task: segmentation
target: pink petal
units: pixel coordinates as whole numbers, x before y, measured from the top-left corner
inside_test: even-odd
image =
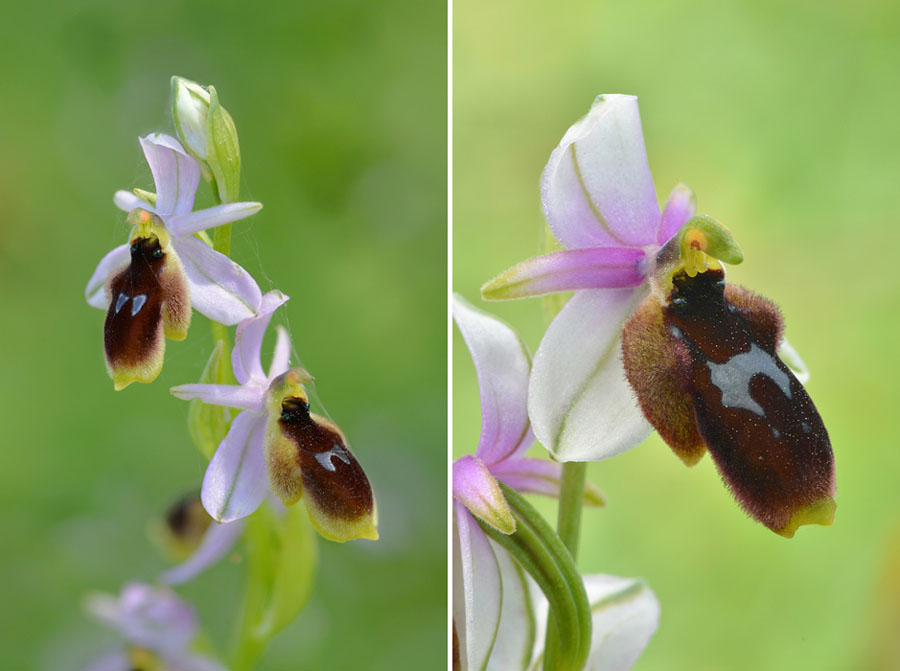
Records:
[[[85,295],[87,302],[90,306],[106,310],[109,303],[106,287],[108,279],[129,265],[130,261],[130,249],[128,244],[122,244],[109,252],[100,260],[85,289]]]
[[[84,671],[132,671],[133,667],[129,656],[126,651],[116,650],[104,654],[102,657],[92,660],[84,669]]]
[[[163,573],[159,578],[162,583],[172,585],[177,585],[187,582],[217,562],[231,550],[243,532],[244,520],[240,519],[224,524],[212,522],[208,528],[199,546],[187,560]]]
[[[500,624],[502,594],[500,570],[493,550],[482,530],[464,506],[457,502],[454,506],[455,519],[453,581],[453,616],[460,645],[460,655],[469,670],[483,669],[489,659]]]
[[[245,218],[254,214],[262,208],[262,204],[257,202],[241,202],[224,204],[171,217],[166,220],[167,229],[175,236],[188,236],[202,231]]]
[[[557,292],[597,288],[614,288],[638,286],[644,279],[643,261],[645,257],[643,250],[621,247],[604,247],[566,250],[530,259],[514,266],[486,284],[482,289],[482,295],[487,300],[514,299]]]
[[[529,385],[529,413],[536,438],[560,461],[583,461],[604,459],[621,453],[637,445],[649,435],[651,428],[644,418],[632,390],[625,377],[621,354],[621,329],[625,320],[640,302],[646,292],[641,289],[581,290],[567,303],[548,328],[536,353]]]
[[[687,220],[694,216],[696,209],[696,200],[692,190],[686,184],[677,184],[667,199],[661,218],[657,240],[658,244],[662,245],[678,232]]]
[[[453,463],[452,478],[453,497],[465,505],[470,512],[505,534],[511,534],[515,529],[515,521],[499,486],[492,474],[479,458],[473,455],[465,455]]]
[[[265,389],[248,386],[208,384],[193,383],[174,387],[169,390],[175,397],[184,400],[191,400],[198,399],[207,404],[222,406],[257,412],[263,412]]]
[[[268,477],[266,471],[263,446],[266,421],[264,416],[245,410],[235,418],[226,437],[219,446],[206,471],[201,492],[201,500],[208,513],[218,522],[229,522],[252,514],[262,502],[268,489]]]
[[[236,379],[242,384],[246,384],[251,380],[258,381],[261,385],[266,379],[261,363],[261,349],[264,336],[274,311],[290,298],[277,290],[272,290],[261,297],[256,314],[238,324],[235,335],[235,346],[232,352],[232,366]]]
[[[254,316],[259,308],[261,300],[261,292],[257,284],[250,274],[239,265],[197,238],[189,237],[173,238],[172,244],[181,260],[189,283],[192,307],[212,320],[228,325],[232,325]]]
[[[482,413],[481,435],[476,453],[486,465],[491,466],[506,458],[522,446],[527,447],[533,441],[529,429],[527,410],[527,394],[530,365],[530,356],[526,346],[511,328],[498,319],[476,309],[459,296],[454,294],[453,315],[473,358],[479,383]]]
[[[552,154],[542,176],[541,191],[544,210],[548,222],[558,240],[568,248],[623,246],[641,246],[655,243],[660,213],[647,160],[636,96],[606,95],[597,98],[588,114],[572,126]]]
[[[187,154],[180,143],[174,138],[165,134],[155,133],[139,139],[153,176],[157,194],[156,211],[162,215],[183,214],[191,211],[200,176],[200,165],[196,160]]]
[[[135,582],[124,586],[118,598],[104,594],[94,595],[87,600],[87,608],[90,613],[121,633],[129,643],[136,644],[157,652],[173,652],[184,649],[194,637],[197,623],[196,614],[192,606],[181,599],[171,590]]]
[[[163,658],[164,668],[168,671],[227,671],[225,666],[216,660],[205,655],[187,652],[182,652],[176,655],[166,656]]]
[[[519,459],[510,459],[494,466],[490,471],[496,478],[520,492],[539,494],[558,498],[561,481],[562,464],[545,459],[521,458]]]

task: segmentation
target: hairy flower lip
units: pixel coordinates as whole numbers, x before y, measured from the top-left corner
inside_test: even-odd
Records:
[[[776,352],[783,337],[783,319],[775,304],[742,288],[726,284],[723,268],[694,272],[669,263],[659,269],[669,289],[664,294],[650,294],[625,324],[622,347],[627,376],[645,415],[667,444],[690,466],[709,451],[725,484],[746,513],[779,535],[790,537],[804,524],[831,524],[834,517],[834,461],[826,428],[808,394]]]

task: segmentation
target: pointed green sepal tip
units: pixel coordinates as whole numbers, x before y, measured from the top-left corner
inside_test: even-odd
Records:
[[[813,524],[825,526],[833,525],[836,508],[836,503],[832,498],[828,497],[815,502],[799,509],[793,514],[788,522],[783,528],[773,530],[778,534],[787,538],[792,538],[800,526]]]
[[[241,156],[236,128],[231,116],[220,103],[214,86],[208,87],[210,100],[207,124],[206,144],[207,162],[215,178],[220,198],[224,203],[236,202],[239,194]]]
[[[484,284],[481,288],[481,295],[483,300],[488,301],[496,301],[509,300],[521,297],[517,290],[522,283],[515,278],[520,274],[518,265],[505,271],[496,277]]]
[[[680,230],[677,237],[683,258],[690,251],[699,251],[719,260],[732,265],[740,264],[744,258],[743,252],[730,231],[723,225],[711,217],[704,215],[697,215],[688,220]]]
[[[606,500],[605,496],[601,490],[590,482],[585,482],[583,497],[584,505],[594,507],[606,507]]]

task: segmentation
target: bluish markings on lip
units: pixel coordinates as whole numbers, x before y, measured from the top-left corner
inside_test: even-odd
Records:
[[[707,360],[712,382],[722,392],[722,406],[745,409],[765,418],[765,411],[750,395],[750,381],[756,375],[762,375],[774,381],[786,396],[791,400],[790,377],[777,366],[773,358],[753,342],[749,351],[735,355],[723,364],[717,364]]]
[[[332,448],[325,452],[315,454],[315,457],[322,467],[331,472],[336,472],[336,467],[332,462],[332,457],[335,457],[346,464],[350,464],[349,458],[343,448],[339,444],[334,443]]]
[[[133,298],[133,304],[131,312],[132,316],[136,316],[140,311],[146,302],[147,298],[146,294],[139,294]]]

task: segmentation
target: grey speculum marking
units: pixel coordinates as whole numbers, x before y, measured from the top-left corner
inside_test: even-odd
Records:
[[[350,461],[340,444],[334,443],[332,448],[325,452],[315,454],[315,457],[322,467],[331,472],[335,472],[336,468],[332,461],[332,457],[335,457],[349,465]]]
[[[723,364],[716,364],[707,360],[711,375],[711,381],[722,392],[722,405],[726,407],[735,407],[745,409],[764,417],[765,411],[750,395],[750,381],[754,375],[763,375],[774,381],[788,398],[792,398],[789,376],[778,368],[772,356],[753,343],[749,351],[734,356]]]
[[[132,316],[136,316],[140,311],[144,305],[148,297],[144,294],[139,294],[133,298],[133,304],[131,312]]]
[[[123,305],[128,301],[130,297],[123,292],[118,295],[115,309],[115,313],[118,314]]]

